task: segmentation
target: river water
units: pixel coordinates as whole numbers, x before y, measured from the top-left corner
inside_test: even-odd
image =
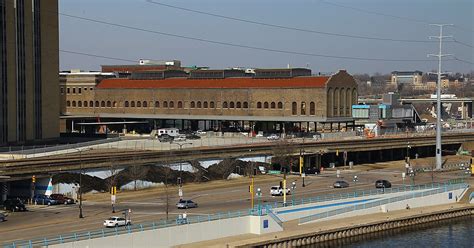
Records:
[[[348,247],[352,248],[373,247],[387,248],[392,247],[410,248],[415,247],[421,247],[426,248],[437,247],[470,248],[474,248],[474,216],[463,217],[424,224],[369,234],[326,242],[312,245],[300,246],[305,248]]]

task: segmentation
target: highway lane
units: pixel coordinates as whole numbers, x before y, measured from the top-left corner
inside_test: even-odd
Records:
[[[79,219],[78,205],[60,206],[36,206],[30,207],[31,211],[24,213],[14,213],[9,216],[9,221],[0,224],[1,241],[5,242],[20,239],[29,239],[35,237],[42,237],[67,233],[101,229],[103,220],[113,215],[108,195],[104,194],[101,199],[84,201],[84,219]],[[174,205],[178,200],[177,191],[172,192],[169,218],[173,219],[185,212],[189,215],[205,215],[219,212],[224,213],[231,211],[245,210],[250,208],[250,194],[248,190],[248,178],[232,180],[219,187],[197,191],[193,191],[194,184],[184,185],[184,197],[195,200],[199,205],[197,209],[178,210]],[[305,180],[306,187],[301,187],[302,180],[295,176],[289,176],[287,185],[291,188],[291,182],[296,181],[297,187],[293,194],[287,197],[287,202],[290,202],[292,198],[297,199],[320,196],[335,193],[347,193],[356,190],[374,190],[374,181],[381,178],[390,180],[395,186],[404,185],[399,171],[380,170],[366,172],[342,170],[342,177],[352,185],[347,189],[335,189],[330,187],[337,178],[335,172],[326,172],[320,176],[308,176]],[[116,210],[132,209],[132,219],[134,223],[157,221],[165,218],[166,200],[159,191],[154,194],[141,194],[141,192],[133,192],[122,200],[119,192]],[[281,177],[258,176],[255,180],[255,188],[261,187],[263,194],[261,201],[266,204],[270,204],[276,201],[281,202],[283,197],[271,197],[269,193],[270,187],[279,184]],[[419,174],[416,179],[416,183],[428,183],[432,181],[429,173]],[[436,176],[436,180],[452,178],[459,176],[457,171]],[[352,183],[351,179],[357,174],[360,180],[357,184]],[[404,183],[410,183],[407,179]],[[121,215],[118,211],[115,215]]]

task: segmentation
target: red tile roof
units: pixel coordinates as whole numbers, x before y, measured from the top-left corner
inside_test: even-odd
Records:
[[[299,77],[283,79],[266,79],[244,78],[207,79],[197,79],[177,78],[173,78],[161,80],[141,80],[119,79],[103,79],[97,86],[98,89],[118,89],[122,88],[135,89],[169,88],[240,88],[316,88],[325,87],[329,77],[325,76],[321,76],[319,77]]]

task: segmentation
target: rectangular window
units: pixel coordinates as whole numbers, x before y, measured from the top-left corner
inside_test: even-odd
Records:
[[[18,141],[26,141],[26,76],[26,57],[25,34],[25,0],[17,0],[16,17],[16,48],[17,46],[16,55],[17,73],[16,77],[17,95],[17,137]]]
[[[76,94],[76,88],[72,88],[72,93],[75,94]]]
[[[34,49],[34,115],[35,137],[37,139],[42,139],[42,78],[41,73],[42,69],[41,64],[41,21],[40,14],[41,16],[40,7],[40,0],[34,0],[34,5],[33,7],[34,11],[33,15],[34,21],[33,25]]]
[[[6,39],[6,6],[5,8],[6,0],[1,0],[0,3],[0,30],[1,28],[0,37],[0,98],[0,144],[5,144],[8,140],[8,123],[7,112],[8,106],[7,83],[7,63],[6,58],[7,54]]]
[[[78,94],[82,94],[82,88],[78,88]]]
[[[62,96],[64,93],[64,87],[60,87],[60,92]]]
[[[67,94],[70,94],[70,89],[71,88],[67,87]]]

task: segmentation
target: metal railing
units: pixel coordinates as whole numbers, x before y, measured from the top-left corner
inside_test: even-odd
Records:
[[[299,223],[302,224],[317,220],[326,218],[358,210],[362,210],[367,209],[405,200],[422,197],[436,194],[443,193],[448,191],[460,189],[469,187],[467,183],[461,183],[453,184],[445,183],[443,184],[438,184],[434,189],[426,191],[419,192],[415,192],[412,194],[405,194],[400,196],[392,197],[368,203],[354,204],[356,205],[341,208],[320,213],[305,217],[299,219]]]
[[[255,206],[255,208],[246,210],[188,217],[184,219],[181,218],[136,224],[108,229],[101,229],[92,231],[72,233],[28,240],[11,242],[3,245],[6,248],[16,248],[27,247],[31,248],[37,246],[45,246],[64,243],[111,236],[157,229],[181,225],[215,221],[218,220],[248,216],[261,216],[268,215],[273,219],[281,226],[284,222],[274,213],[273,208],[294,206],[319,202],[339,200],[357,197],[364,197],[373,195],[411,191],[424,190],[439,187],[446,185],[460,184],[464,183],[464,179],[454,179],[442,184],[429,184],[414,186],[409,186],[385,189],[385,191],[379,190],[358,191],[344,194],[333,194],[317,197],[294,200],[289,203],[285,204],[281,202],[274,202],[274,204],[267,204]]]

